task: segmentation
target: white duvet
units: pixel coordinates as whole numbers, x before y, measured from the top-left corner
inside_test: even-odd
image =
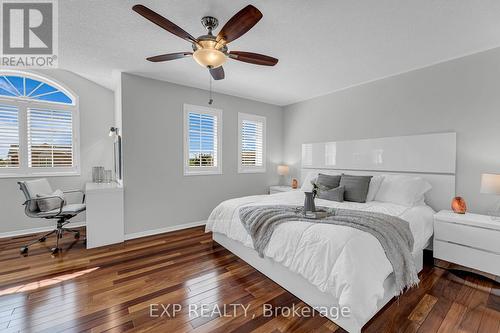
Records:
[[[377,302],[384,297],[383,283],[393,270],[378,240],[370,234],[353,228],[328,224],[314,223],[296,221],[281,224],[276,229],[264,253],[268,257],[286,267],[292,271],[301,275],[322,292],[329,293],[338,299],[340,307],[348,306],[360,327],[377,312]],[[303,205],[304,195],[300,190],[269,195],[250,196],[225,201],[215,208],[208,219],[206,230],[223,234],[232,239],[240,242],[253,249],[252,241],[239,219],[239,208],[243,206],[276,204],[295,205]],[[400,217],[408,222],[414,238],[414,253],[423,249],[426,245],[433,232],[433,210],[427,206],[421,206],[410,208],[394,204],[371,201],[363,204],[350,202],[339,203],[316,198],[316,205],[378,212]]]

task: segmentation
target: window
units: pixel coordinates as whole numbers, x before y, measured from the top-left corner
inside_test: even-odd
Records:
[[[239,144],[239,162],[238,164],[240,173],[251,173],[266,172],[266,151],[265,147],[266,127],[266,118],[261,116],[240,113],[238,114]]]
[[[19,167],[19,129],[18,110],[16,106],[0,105],[0,168],[15,168]]]
[[[47,175],[66,175],[79,174],[78,127],[78,110],[76,97],[64,88],[48,79],[34,74],[14,71],[0,71],[0,177],[40,176]]]
[[[29,167],[70,167],[73,165],[72,130],[72,111],[60,110],[59,111],[29,108],[28,111],[28,143]]]
[[[221,174],[221,148],[222,118],[222,110],[215,109],[192,105],[184,104],[184,175]]]

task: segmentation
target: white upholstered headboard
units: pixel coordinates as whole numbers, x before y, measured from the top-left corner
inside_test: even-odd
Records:
[[[426,179],[434,187],[426,196],[426,203],[436,210],[449,209],[451,200],[455,195],[456,149],[456,133],[440,133],[434,134],[395,137],[318,143],[307,143],[302,145],[302,157],[301,180],[303,180],[309,172],[336,173],[347,173],[356,175],[401,174],[417,175]]]

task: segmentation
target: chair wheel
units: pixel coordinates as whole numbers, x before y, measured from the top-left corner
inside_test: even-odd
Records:
[[[52,248],[51,251],[53,255],[54,255],[58,253],[59,253],[60,249],[58,248]]]
[[[75,239],[79,239],[80,237],[80,233],[78,232],[76,233],[75,233],[74,237]]]
[[[24,254],[28,253],[28,247],[23,247],[20,249],[20,253],[22,254]]]
[[[45,242],[46,241],[46,237],[43,237],[39,239],[39,242]]]

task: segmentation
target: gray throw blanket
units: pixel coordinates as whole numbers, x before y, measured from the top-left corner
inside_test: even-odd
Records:
[[[354,210],[330,208],[321,208],[328,212],[327,217],[320,219],[313,219],[305,217],[302,213],[301,207],[287,206],[248,206],[240,209],[239,213],[241,221],[253,240],[254,248],[261,257],[276,227],[281,224],[290,221],[305,221],[313,223],[325,223],[350,227],[367,232],[377,238],[393,268],[397,289],[400,295],[407,288],[417,285],[419,281],[416,268],[412,254],[414,239],[407,222],[397,217],[379,213]]]

